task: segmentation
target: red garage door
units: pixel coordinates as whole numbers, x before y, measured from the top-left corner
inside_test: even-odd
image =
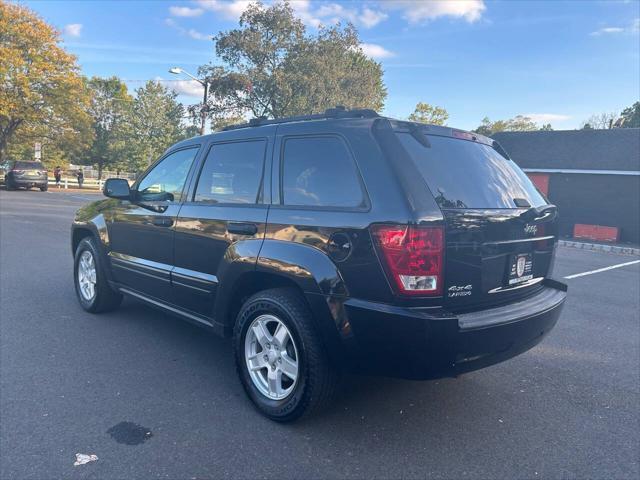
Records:
[[[544,173],[527,173],[528,176],[532,181],[537,188],[546,196],[548,196],[549,175]]]

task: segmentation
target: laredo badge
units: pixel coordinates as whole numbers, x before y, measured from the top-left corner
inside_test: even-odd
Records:
[[[463,286],[459,286],[453,285],[448,288],[448,297],[459,297],[468,296],[472,294],[472,290],[473,286],[470,284]]]

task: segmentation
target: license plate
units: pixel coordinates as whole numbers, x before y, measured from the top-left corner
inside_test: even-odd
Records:
[[[532,258],[532,254],[518,254],[512,256],[508,276],[508,285],[514,285],[525,282],[533,278]]]

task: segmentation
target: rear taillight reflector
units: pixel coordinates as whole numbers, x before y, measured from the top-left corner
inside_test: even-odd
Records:
[[[374,240],[380,252],[387,273],[392,279],[399,293],[409,295],[427,295],[434,296],[442,294],[443,280],[444,236],[443,226],[390,225],[377,225],[372,227]]]

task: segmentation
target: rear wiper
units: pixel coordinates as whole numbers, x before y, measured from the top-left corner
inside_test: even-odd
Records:
[[[547,218],[550,216],[555,216],[557,213],[557,207],[552,204],[549,204],[538,207],[532,207],[527,210],[520,215],[525,221],[539,221]]]
[[[431,148],[431,144],[428,139],[426,135],[422,132],[419,126],[413,123],[409,123],[408,128],[410,133],[413,137],[415,139],[422,145],[427,148]]]

